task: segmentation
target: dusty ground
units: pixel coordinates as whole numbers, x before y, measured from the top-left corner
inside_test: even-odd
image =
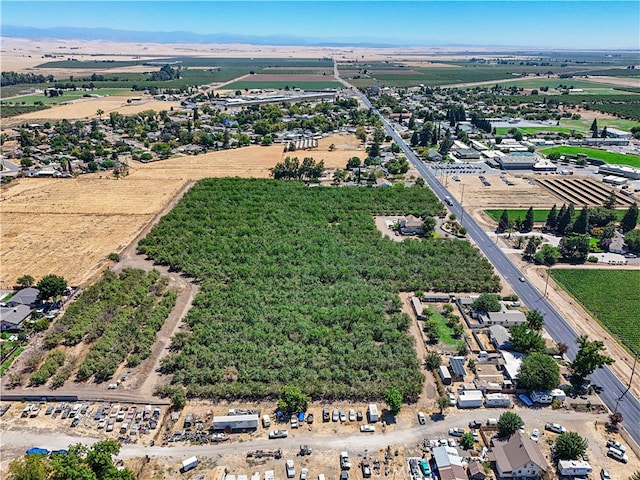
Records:
[[[168,111],[172,108],[181,109],[180,102],[157,101],[147,96],[140,101],[127,103],[127,99],[134,97],[142,97],[138,92],[130,92],[122,95],[94,98],[82,98],[66,104],[56,105],[48,109],[23,114],[3,121],[4,126],[16,125],[26,122],[68,119],[73,120],[98,118],[97,111],[102,110],[104,116],[108,117],[109,113],[116,111],[124,115],[132,115],[147,110]]]
[[[186,182],[209,177],[268,177],[270,168],[284,157],[281,144],[268,147],[255,146],[191,156],[178,157],[159,162],[144,164],[132,162],[129,176],[116,180],[105,173],[85,175],[70,179],[19,179],[2,188],[0,195],[0,207],[3,217],[0,252],[2,256],[2,271],[0,275],[0,286],[12,286],[18,277],[27,273],[37,278],[50,273],[62,275],[73,285],[82,285],[107,266],[106,256],[112,252],[119,252],[128,245],[150,220],[165,207]],[[294,152],[298,157],[311,156],[318,160],[324,159],[326,168],[344,167],[358,142],[352,135],[338,135],[320,140],[318,149]],[[330,144],[336,145],[333,152],[327,151]]]
[[[595,77],[586,77],[581,79],[583,80],[595,83],[606,84],[610,84],[631,87],[640,87],[640,80],[636,77],[622,77],[600,76]]]

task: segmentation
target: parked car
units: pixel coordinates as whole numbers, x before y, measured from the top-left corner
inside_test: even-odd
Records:
[[[371,433],[375,432],[375,426],[373,425],[366,424],[360,426],[360,431],[364,433]]]
[[[448,432],[449,435],[457,437],[461,437],[465,432],[465,430],[461,428],[450,428]]]
[[[346,412],[344,410],[340,410],[339,413],[339,419],[341,423],[345,423],[347,418],[346,416]]]
[[[628,456],[623,452],[615,448],[611,447],[608,450],[607,455],[623,463],[628,463]]]
[[[291,428],[297,429],[298,427],[298,421],[297,417],[293,416],[292,415],[290,420]]]
[[[332,420],[333,422],[337,422],[339,419],[339,410],[337,409],[333,409],[332,414]]]
[[[474,421],[469,422],[469,428],[472,429],[476,429],[480,428],[483,424],[481,421],[477,420],[472,420]]]
[[[347,452],[345,451],[344,451],[340,453],[340,465],[342,470],[349,470],[351,467],[351,463]]]
[[[330,412],[328,407],[324,407],[323,410],[322,416],[323,422],[329,422],[330,420]]]
[[[604,468],[600,470],[600,476],[602,480],[611,480],[611,477],[608,470]]]
[[[286,460],[285,465],[286,474],[287,478],[294,478],[295,476],[295,468],[293,460]]]
[[[539,440],[540,436],[540,432],[536,427],[532,432],[530,436],[531,440],[535,441],[536,442]]]
[[[545,430],[547,430],[556,433],[564,433],[566,432],[566,428],[561,425],[560,424],[547,422],[546,424],[545,422]]]
[[[624,446],[619,442],[612,439],[608,439],[606,444],[607,448],[614,448],[624,453],[626,452],[626,447]]]
[[[308,478],[308,469],[306,468],[301,469],[300,480],[307,480]]]
[[[349,411],[349,415],[348,418],[350,422],[355,422],[356,418],[355,413],[355,411],[352,407]]]
[[[425,425],[426,423],[426,418],[424,413],[422,412],[418,412],[417,415],[419,424],[421,425]]]
[[[363,419],[363,412],[359,410],[358,410],[356,414],[356,417],[357,421],[362,421]]]
[[[307,416],[306,421],[309,424],[313,424],[314,419],[314,415],[311,413],[310,412]]]
[[[272,439],[286,438],[288,435],[288,431],[286,430],[274,430],[269,433],[269,438]]]
[[[349,472],[344,470],[340,472],[340,480],[349,480]]]

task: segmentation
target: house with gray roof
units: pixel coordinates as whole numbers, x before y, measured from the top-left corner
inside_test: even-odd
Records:
[[[22,305],[33,306],[37,303],[39,293],[40,293],[38,289],[33,287],[28,287],[20,290],[7,301],[8,306]]]
[[[492,449],[489,455],[489,459],[495,463],[496,472],[501,479],[510,478],[526,479],[529,478],[541,478],[549,467],[537,443],[530,439],[528,435],[517,432],[506,438],[493,438],[491,441]]]
[[[510,343],[511,335],[509,331],[504,326],[500,325],[491,325],[489,328],[489,332],[491,341],[498,350],[510,349]]]
[[[16,305],[9,307],[0,307],[0,329],[3,331],[14,331],[21,330],[24,321],[30,318],[31,314],[31,308],[26,305]]]

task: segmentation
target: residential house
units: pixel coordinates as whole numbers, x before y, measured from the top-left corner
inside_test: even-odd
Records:
[[[399,230],[402,235],[424,235],[424,225],[422,219],[419,218],[412,215],[408,215],[405,219],[399,219]]]
[[[433,456],[439,476],[440,480],[467,480],[468,478],[462,462],[462,458],[458,454],[458,452],[455,448],[446,446],[438,446],[433,449]]]
[[[517,432],[506,438],[493,438],[491,441],[492,450],[488,458],[495,463],[496,472],[499,478],[516,478],[521,479],[534,478],[541,478],[549,467],[537,443],[530,439],[529,436],[520,432]]]
[[[510,349],[510,343],[511,335],[509,331],[504,326],[500,325],[491,325],[489,328],[489,333],[491,341],[496,348],[496,349],[501,350],[506,349],[506,350]]]
[[[22,329],[22,325],[24,321],[30,318],[31,314],[31,308],[26,305],[17,305],[9,307],[0,307],[0,329],[3,331],[17,331]]]
[[[526,323],[526,317],[523,312],[516,310],[507,310],[504,306],[501,312],[489,312],[482,315],[480,317],[483,323],[488,326],[495,325],[501,325],[505,327],[509,327]]]
[[[28,287],[20,290],[7,301],[7,306],[25,305],[30,307],[34,307],[38,301],[39,289],[32,287]]]
[[[459,382],[463,381],[466,375],[466,371],[464,367],[465,359],[466,358],[459,356],[455,357],[450,357],[449,361],[452,374],[452,379]]]

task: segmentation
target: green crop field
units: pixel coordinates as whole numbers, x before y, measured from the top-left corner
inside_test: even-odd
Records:
[[[507,209],[510,221],[519,218],[524,221],[528,209]],[[546,222],[550,209],[533,209],[534,217],[534,222]],[[504,209],[488,209],[484,212],[497,223]],[[619,222],[622,219],[627,209],[619,209],[615,211]],[[573,219],[577,218],[581,210],[582,209],[575,209]],[[560,205],[558,207],[559,210]]]
[[[504,127],[496,128],[496,135],[504,135],[508,134],[511,129],[515,128],[519,131],[524,135],[536,135],[540,134],[544,132],[553,132],[570,134],[572,132],[576,132],[585,134],[589,131],[587,130],[574,129],[560,126],[543,126],[539,127]]]
[[[227,85],[223,88],[228,90],[259,89],[284,89],[288,86],[290,89],[299,88],[305,90],[325,89],[326,88],[339,89],[344,87],[341,83],[334,81],[302,81],[298,80],[294,81],[259,81],[241,80]]]
[[[13,104],[14,105],[33,105],[37,102],[41,102],[45,105],[57,104],[74,100],[87,96],[93,95],[106,96],[106,95],[113,96],[122,94],[131,93],[131,89],[114,88],[108,89],[107,88],[90,91],[79,90],[75,91],[64,91],[63,96],[54,97],[44,96],[44,94],[36,94],[3,99],[3,105]]]
[[[204,180],[197,183],[140,243],[140,251],[160,263],[200,280],[202,287],[185,321],[188,328],[173,339],[173,351],[162,363],[162,372],[173,375],[172,383],[186,387],[189,395],[210,398],[261,398],[278,396],[284,385],[297,385],[314,398],[381,399],[390,386],[396,386],[408,399],[415,399],[421,390],[423,378],[408,330],[411,320],[401,312],[400,292],[421,291],[496,291],[500,286],[487,261],[467,241],[429,238],[396,242],[382,236],[376,227],[372,216],[414,212],[441,213],[442,207],[429,189],[413,188],[370,189],[364,188],[306,187],[302,182],[233,178]]]
[[[598,159],[610,164],[622,164],[640,168],[640,156],[619,153],[609,152],[597,149],[572,146],[560,146],[543,149],[542,148],[541,153],[548,155],[552,153],[558,153],[565,156],[572,155],[576,155],[582,153],[587,155],[588,157]]]
[[[622,343],[628,350],[640,351],[640,303],[638,299],[640,280],[640,270],[617,270],[551,269],[550,273],[554,280],[596,318],[599,323]]]
[[[617,128],[628,132],[633,127],[640,127],[640,122],[632,120],[620,119],[598,119],[598,126],[601,130],[604,126]],[[592,119],[581,119],[577,120],[567,119],[560,119],[560,127],[566,127],[570,129],[575,129],[578,131],[588,131],[593,121]]]

